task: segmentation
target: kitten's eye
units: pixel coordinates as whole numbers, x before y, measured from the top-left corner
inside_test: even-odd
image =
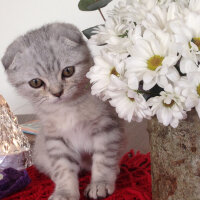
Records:
[[[44,83],[41,79],[35,78],[37,79],[31,79],[33,80],[29,81],[29,85],[34,88],[39,88],[44,85]]]
[[[65,68],[64,68],[62,72],[62,78],[66,78],[70,77],[74,74],[75,70],[74,66],[70,66]]]

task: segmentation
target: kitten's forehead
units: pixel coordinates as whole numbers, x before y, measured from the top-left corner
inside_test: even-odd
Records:
[[[72,48],[68,46],[63,42],[59,40],[55,40],[54,38],[48,39],[47,38],[44,40],[35,40],[31,42],[29,48],[26,49],[20,56],[23,63],[26,67],[35,68],[39,68],[41,67],[46,69],[42,70],[45,72],[61,70],[67,66],[71,66],[81,62],[81,61],[86,60],[90,58],[89,52],[86,45],[82,45]]]

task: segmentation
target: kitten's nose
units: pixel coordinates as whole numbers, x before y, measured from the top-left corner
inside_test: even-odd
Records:
[[[54,96],[59,97],[63,94],[63,90],[59,91],[61,92],[55,93],[53,94]]]

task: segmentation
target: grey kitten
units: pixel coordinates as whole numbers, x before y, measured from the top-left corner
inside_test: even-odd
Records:
[[[90,94],[89,81],[86,77],[86,74],[93,63],[89,50],[81,35],[80,31],[74,26],[70,24],[55,23],[44,26],[39,29],[30,32],[16,39],[8,48],[2,60],[4,66],[11,84],[16,87],[19,93],[29,99],[34,106],[41,121],[42,125],[41,134],[37,136],[34,151],[34,162],[39,170],[49,175],[56,184],[55,191],[49,199],[54,200],[78,200],[80,196],[79,191],[78,173],[82,169],[92,170],[92,175],[91,182],[85,190],[85,195],[94,199],[103,198],[113,193],[115,188],[115,182],[119,169],[118,164],[124,140],[124,136],[119,119],[111,106]]]

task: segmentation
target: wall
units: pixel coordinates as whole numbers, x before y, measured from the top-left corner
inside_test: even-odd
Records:
[[[0,0],[0,25],[1,29],[0,34],[0,58],[2,58],[7,46],[17,37],[22,34],[30,30],[41,26],[46,23],[55,22],[63,22],[72,23],[79,27],[82,30],[95,25],[103,23],[103,20],[98,12],[99,11],[87,12],[83,12],[78,9],[78,0],[14,0]],[[16,114],[34,113],[32,108],[28,102],[17,94],[14,88],[11,87],[7,81],[6,75],[2,66],[0,63],[0,93],[4,96],[11,107],[12,111]],[[102,10],[106,16],[106,10],[110,9],[118,0],[113,0],[108,6]]]

